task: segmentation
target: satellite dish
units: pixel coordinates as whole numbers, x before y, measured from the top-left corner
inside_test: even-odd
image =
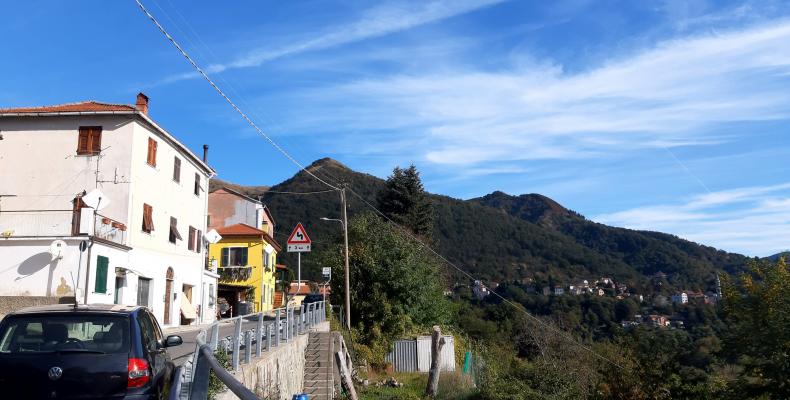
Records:
[[[98,189],[94,189],[82,197],[82,201],[89,207],[93,208],[98,211],[104,208],[110,204],[110,199],[99,190]]]
[[[221,240],[222,238],[217,232],[214,228],[204,234],[203,237],[205,241],[211,244],[215,244]]]
[[[55,240],[50,244],[49,251],[52,256],[52,260],[58,260],[62,259],[65,253],[67,246],[66,242],[62,240]]]

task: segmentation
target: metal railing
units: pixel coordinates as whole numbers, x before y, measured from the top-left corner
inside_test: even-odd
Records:
[[[94,236],[103,239],[124,245],[126,244],[126,236],[127,226],[120,222],[100,214],[96,213],[94,223]]]
[[[321,301],[302,305],[298,309],[288,306],[271,311],[271,316],[263,312],[235,317],[215,322],[199,333],[196,339],[196,350],[185,364],[177,369],[169,396],[170,400],[207,400],[210,372],[214,372],[230,391],[243,400],[258,399],[254,393],[231,375],[217,360],[214,355],[219,348],[231,355],[230,369],[234,371],[238,370],[240,365],[250,363],[254,357],[260,357],[263,353],[293,340],[298,336],[308,333],[313,326],[326,320],[326,302]],[[220,330],[232,327],[232,334],[220,338]]]

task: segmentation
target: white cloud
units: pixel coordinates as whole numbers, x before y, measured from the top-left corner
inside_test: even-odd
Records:
[[[325,49],[395,33],[436,22],[500,3],[507,0],[436,0],[432,1],[391,2],[367,10],[354,22],[336,27],[316,37],[273,48],[270,43],[245,55],[227,63],[210,64],[205,70],[209,73],[219,73],[231,69],[255,67],[279,58],[305,52]],[[160,83],[169,83],[198,76],[193,71],[164,78]]]
[[[330,104],[342,99],[355,113],[330,115],[323,121],[341,129],[350,125],[358,129],[411,125],[410,135],[400,134],[391,140],[412,141],[419,137],[428,143],[422,150],[426,159],[438,164],[462,164],[547,158],[566,159],[646,148],[715,144],[729,139],[712,133],[713,128],[723,123],[785,119],[790,117],[790,78],[790,21],[778,21],[766,26],[668,41],[630,57],[614,59],[598,68],[575,74],[564,73],[562,66],[544,62],[493,72],[458,69],[399,75],[363,80],[314,90],[304,96],[307,100]],[[370,126],[357,118],[364,114]]]
[[[635,229],[669,232],[688,239],[725,250],[740,252],[748,255],[767,256],[790,248],[790,183],[769,186],[740,188],[733,190],[714,192],[696,196],[683,203],[641,207],[619,212],[597,216],[593,219],[599,222]]]

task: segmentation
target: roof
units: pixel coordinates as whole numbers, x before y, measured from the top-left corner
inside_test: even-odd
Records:
[[[135,116],[162,136],[166,141],[170,141],[174,146],[182,150],[199,168],[204,170],[211,178],[216,172],[206,163],[181,142],[154,121],[145,113],[140,111],[134,105],[106,103],[89,100],[79,102],[45,106],[8,108],[0,108],[0,117],[39,117],[48,116],[111,115],[121,114]]]
[[[283,264],[276,264],[276,269],[281,270],[288,270],[288,268]]]
[[[261,236],[267,233],[266,232],[246,224],[242,223],[238,223],[233,225],[222,227],[216,229],[218,233],[222,236]]]
[[[99,112],[128,111],[134,112],[137,109],[131,105],[104,103],[91,100],[80,102],[46,106],[11,108],[0,108],[0,113],[40,113],[63,112]]]
[[[311,293],[312,292],[309,285],[304,281],[303,280],[301,286],[298,287],[298,293],[297,290],[297,283],[291,283],[290,287],[288,289],[288,294],[295,295],[306,295]]]
[[[222,237],[241,236],[261,236],[268,243],[272,245],[278,252],[282,250],[282,247],[266,232],[246,224],[239,223],[232,225],[215,229]]]
[[[221,187],[211,191],[210,193],[214,193],[220,190],[222,190],[230,194],[236,195],[237,196],[254,203],[258,204],[262,204],[260,201],[253,198],[238,191],[233,189],[226,186]]]
[[[79,312],[92,312],[119,313],[128,314],[142,307],[140,306],[129,306],[113,304],[90,304],[86,305],[80,304],[75,308],[73,304],[55,304],[51,305],[48,305],[29,307],[18,310],[10,314],[18,315],[21,314],[56,313]]]

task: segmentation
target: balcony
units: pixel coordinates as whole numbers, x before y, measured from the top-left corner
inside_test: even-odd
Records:
[[[118,244],[125,245],[127,234],[126,236],[127,229],[126,225],[103,215],[97,213],[94,222],[94,237],[110,241]]]
[[[0,238],[64,237],[69,236],[92,236],[122,245],[126,245],[126,226],[122,223],[97,213],[95,219],[91,208],[85,208],[80,211],[66,210],[0,210]]]
[[[220,281],[229,283],[243,281],[248,280],[251,276],[252,266],[231,266],[227,267],[222,267],[218,268],[220,277]]]
[[[8,211],[4,210],[0,212],[0,237],[4,238],[19,237],[23,237],[72,236],[74,231],[75,215],[72,210],[27,210],[23,211],[15,210]]]

